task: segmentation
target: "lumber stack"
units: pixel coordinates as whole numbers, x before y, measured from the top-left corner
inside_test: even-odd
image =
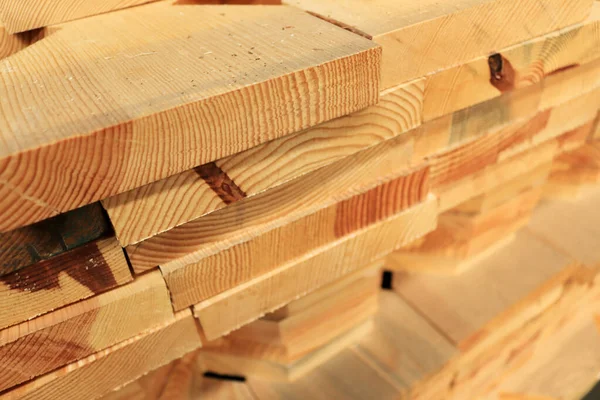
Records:
[[[587,350],[600,348],[596,323],[600,310],[598,232],[600,217],[600,3],[592,0],[340,1],[89,1],[59,0],[51,2],[0,0],[0,362],[0,399],[328,398],[505,399],[539,396],[568,399],[583,393],[600,371],[600,360]]]

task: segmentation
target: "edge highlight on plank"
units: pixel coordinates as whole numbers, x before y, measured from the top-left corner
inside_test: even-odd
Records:
[[[55,26],[53,33],[0,63],[0,183],[0,231],[11,230],[148,183],[369,106],[378,100],[381,50],[376,44],[292,7],[220,6],[184,5],[168,0]],[[127,37],[114,32],[127,28]]]

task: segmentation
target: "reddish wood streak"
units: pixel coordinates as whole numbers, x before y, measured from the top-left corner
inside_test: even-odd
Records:
[[[95,243],[93,242],[47,260],[42,261],[10,274],[0,277],[0,281],[13,290],[24,292],[36,292],[44,290],[60,289],[59,276],[61,272],[65,273],[95,294],[117,285],[115,278],[110,267]]]
[[[385,219],[403,210],[423,201],[427,194],[429,187],[428,183],[429,171],[428,167],[392,180],[376,187],[366,192],[339,203],[336,209],[336,215],[334,229],[335,237],[341,237]]]
[[[247,196],[245,192],[239,188],[235,182],[220,168],[213,161],[195,168],[195,172],[201,177],[226,204],[230,204],[240,200]]]
[[[509,60],[505,58],[500,54],[496,53],[488,57],[488,63],[490,74],[490,83],[501,92],[505,92],[514,89],[515,79],[515,72]]]
[[[561,72],[569,70],[577,67],[581,65],[579,63],[575,63],[573,64],[567,65],[560,68],[558,68],[548,73],[546,76],[549,76],[561,73]]]

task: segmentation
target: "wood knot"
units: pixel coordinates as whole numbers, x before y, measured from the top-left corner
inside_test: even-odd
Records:
[[[488,57],[488,63],[490,74],[490,83],[501,92],[512,90],[514,88],[515,72],[509,60],[505,58],[499,53],[496,53]]]

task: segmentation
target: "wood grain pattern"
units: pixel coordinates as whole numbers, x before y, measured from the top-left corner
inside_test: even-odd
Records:
[[[382,87],[387,88],[420,77],[437,70],[464,63],[483,54],[490,54],[501,49],[582,21],[588,17],[593,0],[553,1],[521,0],[517,2],[505,0],[471,0],[460,2],[430,0],[415,2],[380,1],[375,4],[367,0],[340,0],[325,2],[317,0],[290,0],[286,3],[296,5],[332,22],[368,37],[382,45],[384,52],[382,63]]]
[[[546,187],[546,195],[550,197],[563,197],[567,198],[579,196],[584,194],[586,189],[600,183],[600,144],[597,142],[591,142],[573,150],[561,154],[556,157],[553,162],[549,181]]]
[[[421,81],[415,81],[382,95],[379,103],[364,110],[325,123],[305,131],[295,133],[260,145],[240,153],[224,158],[213,163],[247,196],[254,196],[268,189],[272,189],[288,181],[330,164],[342,158],[400,135],[419,125],[421,121],[420,114],[423,85]],[[198,179],[198,169],[205,171],[213,170],[208,164],[104,200],[103,204],[108,212],[120,242],[125,247],[224,207],[226,203],[211,190],[205,179]]]
[[[39,42],[0,62],[0,95],[5,101],[0,104],[2,140],[0,155],[0,231],[10,230],[143,185],[369,106],[378,100],[380,49],[371,42],[291,7],[236,6],[224,13],[222,6],[174,5],[172,1],[159,2],[67,23]],[[118,33],[125,24],[128,28],[127,41]]]
[[[0,276],[13,272],[30,265],[48,259],[66,251],[71,250],[108,234],[111,230],[110,223],[104,214],[100,205],[96,203],[16,230],[5,233],[0,233]]]
[[[567,69],[594,61],[600,58],[600,4],[594,4],[592,14],[583,22],[532,40],[500,50],[496,53],[470,61],[427,76],[426,81],[423,108],[423,117],[425,121],[450,113],[493,98],[508,90],[516,90],[538,84],[550,75],[557,74]]]
[[[259,235],[278,228],[375,187],[383,182],[406,174],[412,155],[412,135],[402,135],[364,151],[342,159],[330,165],[252,197],[236,202],[225,208],[182,225],[144,241],[126,248],[132,264],[136,272],[160,265],[163,271],[171,271],[215,254]]]
[[[178,314],[167,324],[152,329],[62,368],[42,376],[27,383],[0,394],[0,399],[54,399],[58,397],[75,398],[97,398],[108,393],[114,389],[138,378],[149,371],[160,367],[200,347],[201,343],[195,322],[190,312],[187,310]]]
[[[107,239],[100,239],[41,262],[34,264],[10,274],[0,277],[0,327],[2,328],[22,322],[60,307],[94,295],[125,283],[132,279],[126,259],[121,248],[115,238],[111,237]]]
[[[429,191],[427,182],[428,168],[422,167],[355,196],[309,214],[296,220],[243,241],[194,263],[180,267],[160,266],[170,291],[174,309],[178,310],[200,302],[276,269],[285,263],[353,234],[388,218],[425,200]],[[287,243],[282,248],[281,243]]]
[[[31,320],[0,331],[0,391],[4,390],[78,360],[130,338],[157,325],[163,324],[174,317],[167,289],[161,274],[157,271],[139,277],[133,282],[92,298],[73,304]]]
[[[277,269],[211,298],[194,306],[194,314],[198,317],[209,340],[215,339],[284,305],[296,298],[312,291],[360,267],[380,258],[393,250],[418,238],[434,228],[437,215],[437,203],[435,198],[431,197],[423,203],[406,210],[386,220],[371,226],[351,236],[340,240],[283,265]]]
[[[9,33],[6,27],[0,21],[0,59],[7,57],[27,47],[36,41],[40,36],[40,31],[35,31],[25,32],[18,34],[14,34]]]

